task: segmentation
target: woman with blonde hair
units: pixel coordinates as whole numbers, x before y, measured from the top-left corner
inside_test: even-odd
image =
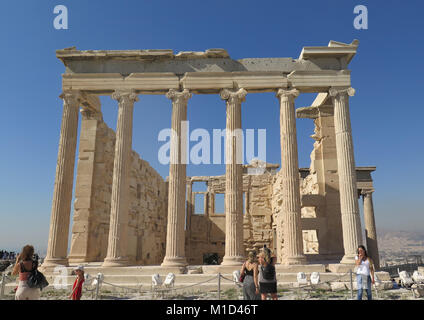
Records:
[[[15,300],[39,300],[41,292],[39,288],[30,288],[27,284],[28,278],[32,271],[38,268],[38,261],[33,259],[34,251],[34,247],[30,245],[23,246],[23,248],[21,253],[17,256],[15,265],[12,272],[12,275],[17,275],[19,272],[19,284],[15,294]]]
[[[259,294],[258,273],[258,265],[256,261],[256,251],[250,251],[248,255],[248,259],[244,263],[241,270],[241,277],[244,277],[243,282],[243,292],[244,300],[259,300],[260,298]]]
[[[259,289],[261,296],[261,300],[266,300],[269,293],[273,300],[277,300],[277,284],[275,268],[273,258],[269,249],[263,248],[265,249],[258,256],[260,265],[258,269],[259,269]]]

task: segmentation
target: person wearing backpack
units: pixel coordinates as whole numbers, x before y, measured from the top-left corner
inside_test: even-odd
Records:
[[[34,247],[30,245],[23,246],[22,252],[16,257],[16,262],[11,275],[15,275],[19,274],[19,284],[15,294],[15,300],[39,300],[42,291],[38,288],[30,288],[27,283],[28,278],[33,270],[38,269],[38,261],[33,260],[34,251]]]
[[[259,291],[261,295],[261,300],[266,300],[269,293],[273,300],[277,300],[277,283],[276,276],[275,267],[272,262],[272,258],[269,250],[265,250],[258,255],[259,265],[260,263],[259,270]]]

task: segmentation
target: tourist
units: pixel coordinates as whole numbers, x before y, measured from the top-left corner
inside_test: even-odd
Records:
[[[72,292],[69,297],[70,299],[75,300],[80,300],[82,295],[82,286],[85,280],[84,277],[84,267],[81,265],[80,265],[75,269],[74,270],[76,274],[76,278],[73,285]]]
[[[357,267],[357,286],[358,290],[357,297],[358,300],[362,300],[363,290],[366,289],[367,295],[367,300],[372,300],[372,286],[375,282],[374,275],[374,270],[373,261],[368,257],[367,252],[364,246],[360,245],[357,250],[357,255],[355,258],[355,263]]]
[[[19,272],[19,283],[15,295],[15,300],[38,300],[42,291],[38,288],[30,288],[27,284],[27,280],[31,272],[38,267],[38,261],[33,261],[34,247],[30,245],[23,246],[22,252],[16,257],[16,262],[11,275],[17,275]]]
[[[272,258],[269,249],[267,250],[263,250],[258,256],[260,265],[258,269],[259,269],[259,291],[261,295],[261,300],[266,300],[269,293],[273,300],[277,300],[277,283],[276,276],[275,267],[272,262]]]
[[[244,276],[243,285],[243,294],[244,300],[259,300],[260,298],[259,292],[258,275],[258,265],[256,261],[256,251],[249,251],[248,258],[243,265],[241,271],[241,276]]]

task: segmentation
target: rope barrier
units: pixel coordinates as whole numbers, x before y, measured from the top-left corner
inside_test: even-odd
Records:
[[[221,279],[222,278],[229,281],[237,283],[240,283],[234,280],[235,279],[230,279],[225,277],[221,275]]]
[[[14,278],[7,276],[9,275],[5,275],[5,278],[9,280],[9,282],[17,281],[15,280],[18,278]]]
[[[328,280],[324,282],[321,282],[317,284],[311,284],[297,287],[296,289],[301,288],[311,287],[315,286],[319,284],[324,284],[336,281],[336,280],[340,279],[349,274],[350,273],[345,273],[333,279]],[[236,283],[234,284],[239,284],[240,282],[233,280],[235,279],[230,279],[225,277],[221,275],[221,279],[222,278],[229,281]]]
[[[86,287],[84,287],[84,290],[88,292],[92,292],[97,289],[95,288],[89,289]]]
[[[218,276],[219,275],[215,276],[214,277],[204,281],[190,285],[186,286],[180,287],[175,288],[175,287],[167,289],[158,289],[154,291],[156,292],[162,292],[174,290],[178,290],[192,287],[205,283],[209,282],[216,279]]]
[[[127,287],[117,285],[104,281],[102,281],[102,283],[110,285],[114,287],[117,287],[118,288],[131,290],[139,292],[140,290],[138,289]],[[142,286],[141,284],[140,287]]]

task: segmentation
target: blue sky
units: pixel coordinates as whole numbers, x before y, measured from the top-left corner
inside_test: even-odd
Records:
[[[354,39],[360,39],[358,53],[350,64],[355,95],[350,102],[356,166],[376,165],[378,170],[373,174],[376,191],[374,195],[377,228],[423,231],[424,223],[422,200],[424,174],[422,168],[424,154],[422,124],[424,113],[422,102],[423,82],[422,37],[424,4],[418,1],[339,1],[335,0],[287,1],[131,1],[127,0],[115,1],[22,1],[1,1],[0,8],[1,66],[0,79],[1,102],[0,153],[0,248],[16,249],[28,242],[36,245],[41,251],[45,249],[47,242],[62,110],[62,102],[58,97],[61,92],[61,76],[65,67],[55,56],[55,50],[76,45],[79,50],[100,49],[171,49],[178,51],[203,51],[209,48],[225,48],[233,59],[256,57],[298,57],[303,46],[327,46],[329,39],[349,43]],[[162,143],[156,142],[159,131],[170,126],[171,104],[164,96],[140,96],[140,101],[135,106],[133,148],[165,178],[169,167],[159,164],[156,152]],[[278,102],[273,94],[249,94],[242,108],[243,128],[267,129],[267,162],[280,163]],[[188,114],[191,129],[204,128],[210,132],[215,128],[225,128],[225,103],[217,96],[195,96],[189,101]],[[313,140],[309,137],[313,132],[312,120],[298,119],[299,162],[301,167],[308,167]],[[368,30],[356,30],[353,26],[353,8],[360,3],[367,6],[369,15]],[[55,30],[53,8],[60,4],[68,6],[69,30]],[[116,128],[117,106],[109,97],[102,97],[104,118],[110,127]],[[217,165],[190,166],[187,175],[212,175],[224,173],[224,167]],[[309,106],[315,95],[303,94],[296,99],[296,107]]]

